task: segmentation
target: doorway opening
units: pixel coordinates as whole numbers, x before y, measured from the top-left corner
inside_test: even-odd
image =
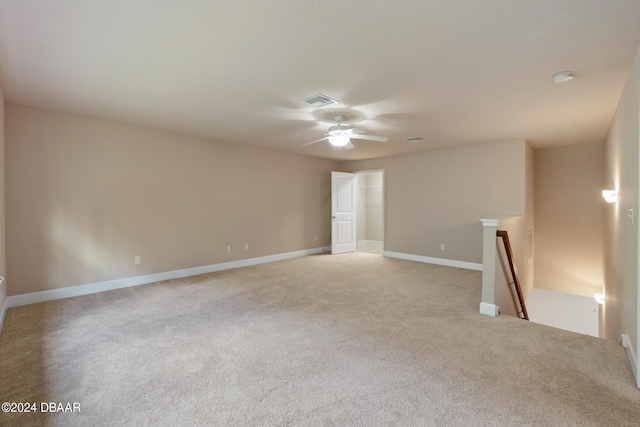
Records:
[[[384,170],[368,170],[355,172],[358,176],[358,185],[356,234],[357,240],[357,251],[382,255],[384,248]]]

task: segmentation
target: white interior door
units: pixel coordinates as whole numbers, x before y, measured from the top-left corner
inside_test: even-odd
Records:
[[[331,178],[332,200],[332,254],[335,254],[356,251],[357,247],[356,230],[356,214],[358,183],[358,178],[357,174],[338,172],[332,172]]]

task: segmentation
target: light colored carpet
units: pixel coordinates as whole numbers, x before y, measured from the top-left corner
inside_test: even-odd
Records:
[[[477,314],[480,297],[481,272],[410,262],[358,252],[340,255],[318,255],[29,306],[9,309],[0,340],[0,402],[79,402],[81,413],[31,414],[0,414],[1,425],[87,426],[158,425],[362,426],[397,425],[585,426],[638,425],[640,418],[640,392],[636,388],[624,349],[616,343],[564,331],[505,316],[491,318]]]
[[[366,252],[368,253],[382,255],[382,242],[359,241],[357,244],[357,251],[362,252]]]

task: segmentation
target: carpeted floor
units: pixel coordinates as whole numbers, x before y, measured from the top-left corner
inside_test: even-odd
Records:
[[[480,272],[393,259],[361,252],[339,255],[318,255],[29,306],[9,309],[0,340],[0,402],[36,402],[39,413],[0,413],[0,425],[99,426],[145,425],[376,426],[381,425],[526,426],[571,426],[640,425],[640,392],[636,387],[624,349],[616,343],[543,326],[505,316],[491,318],[477,314],[480,297]],[[41,402],[79,403],[80,413],[40,413]]]
[[[382,255],[383,250],[382,249],[382,242],[377,242],[361,241],[357,243],[357,251],[380,255]]]

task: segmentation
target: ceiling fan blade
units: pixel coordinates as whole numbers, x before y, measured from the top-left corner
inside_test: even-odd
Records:
[[[343,147],[345,150],[349,150],[355,148],[355,146],[350,142],[349,142]]]
[[[382,142],[386,142],[388,141],[388,137],[372,135],[362,134],[351,134],[350,136],[351,138],[368,140]]]
[[[345,129],[345,133],[352,135],[353,134],[363,134],[365,133],[363,130],[356,128]]]
[[[322,141],[328,139],[328,137],[325,137],[318,139],[301,145],[301,147],[303,147]]]

